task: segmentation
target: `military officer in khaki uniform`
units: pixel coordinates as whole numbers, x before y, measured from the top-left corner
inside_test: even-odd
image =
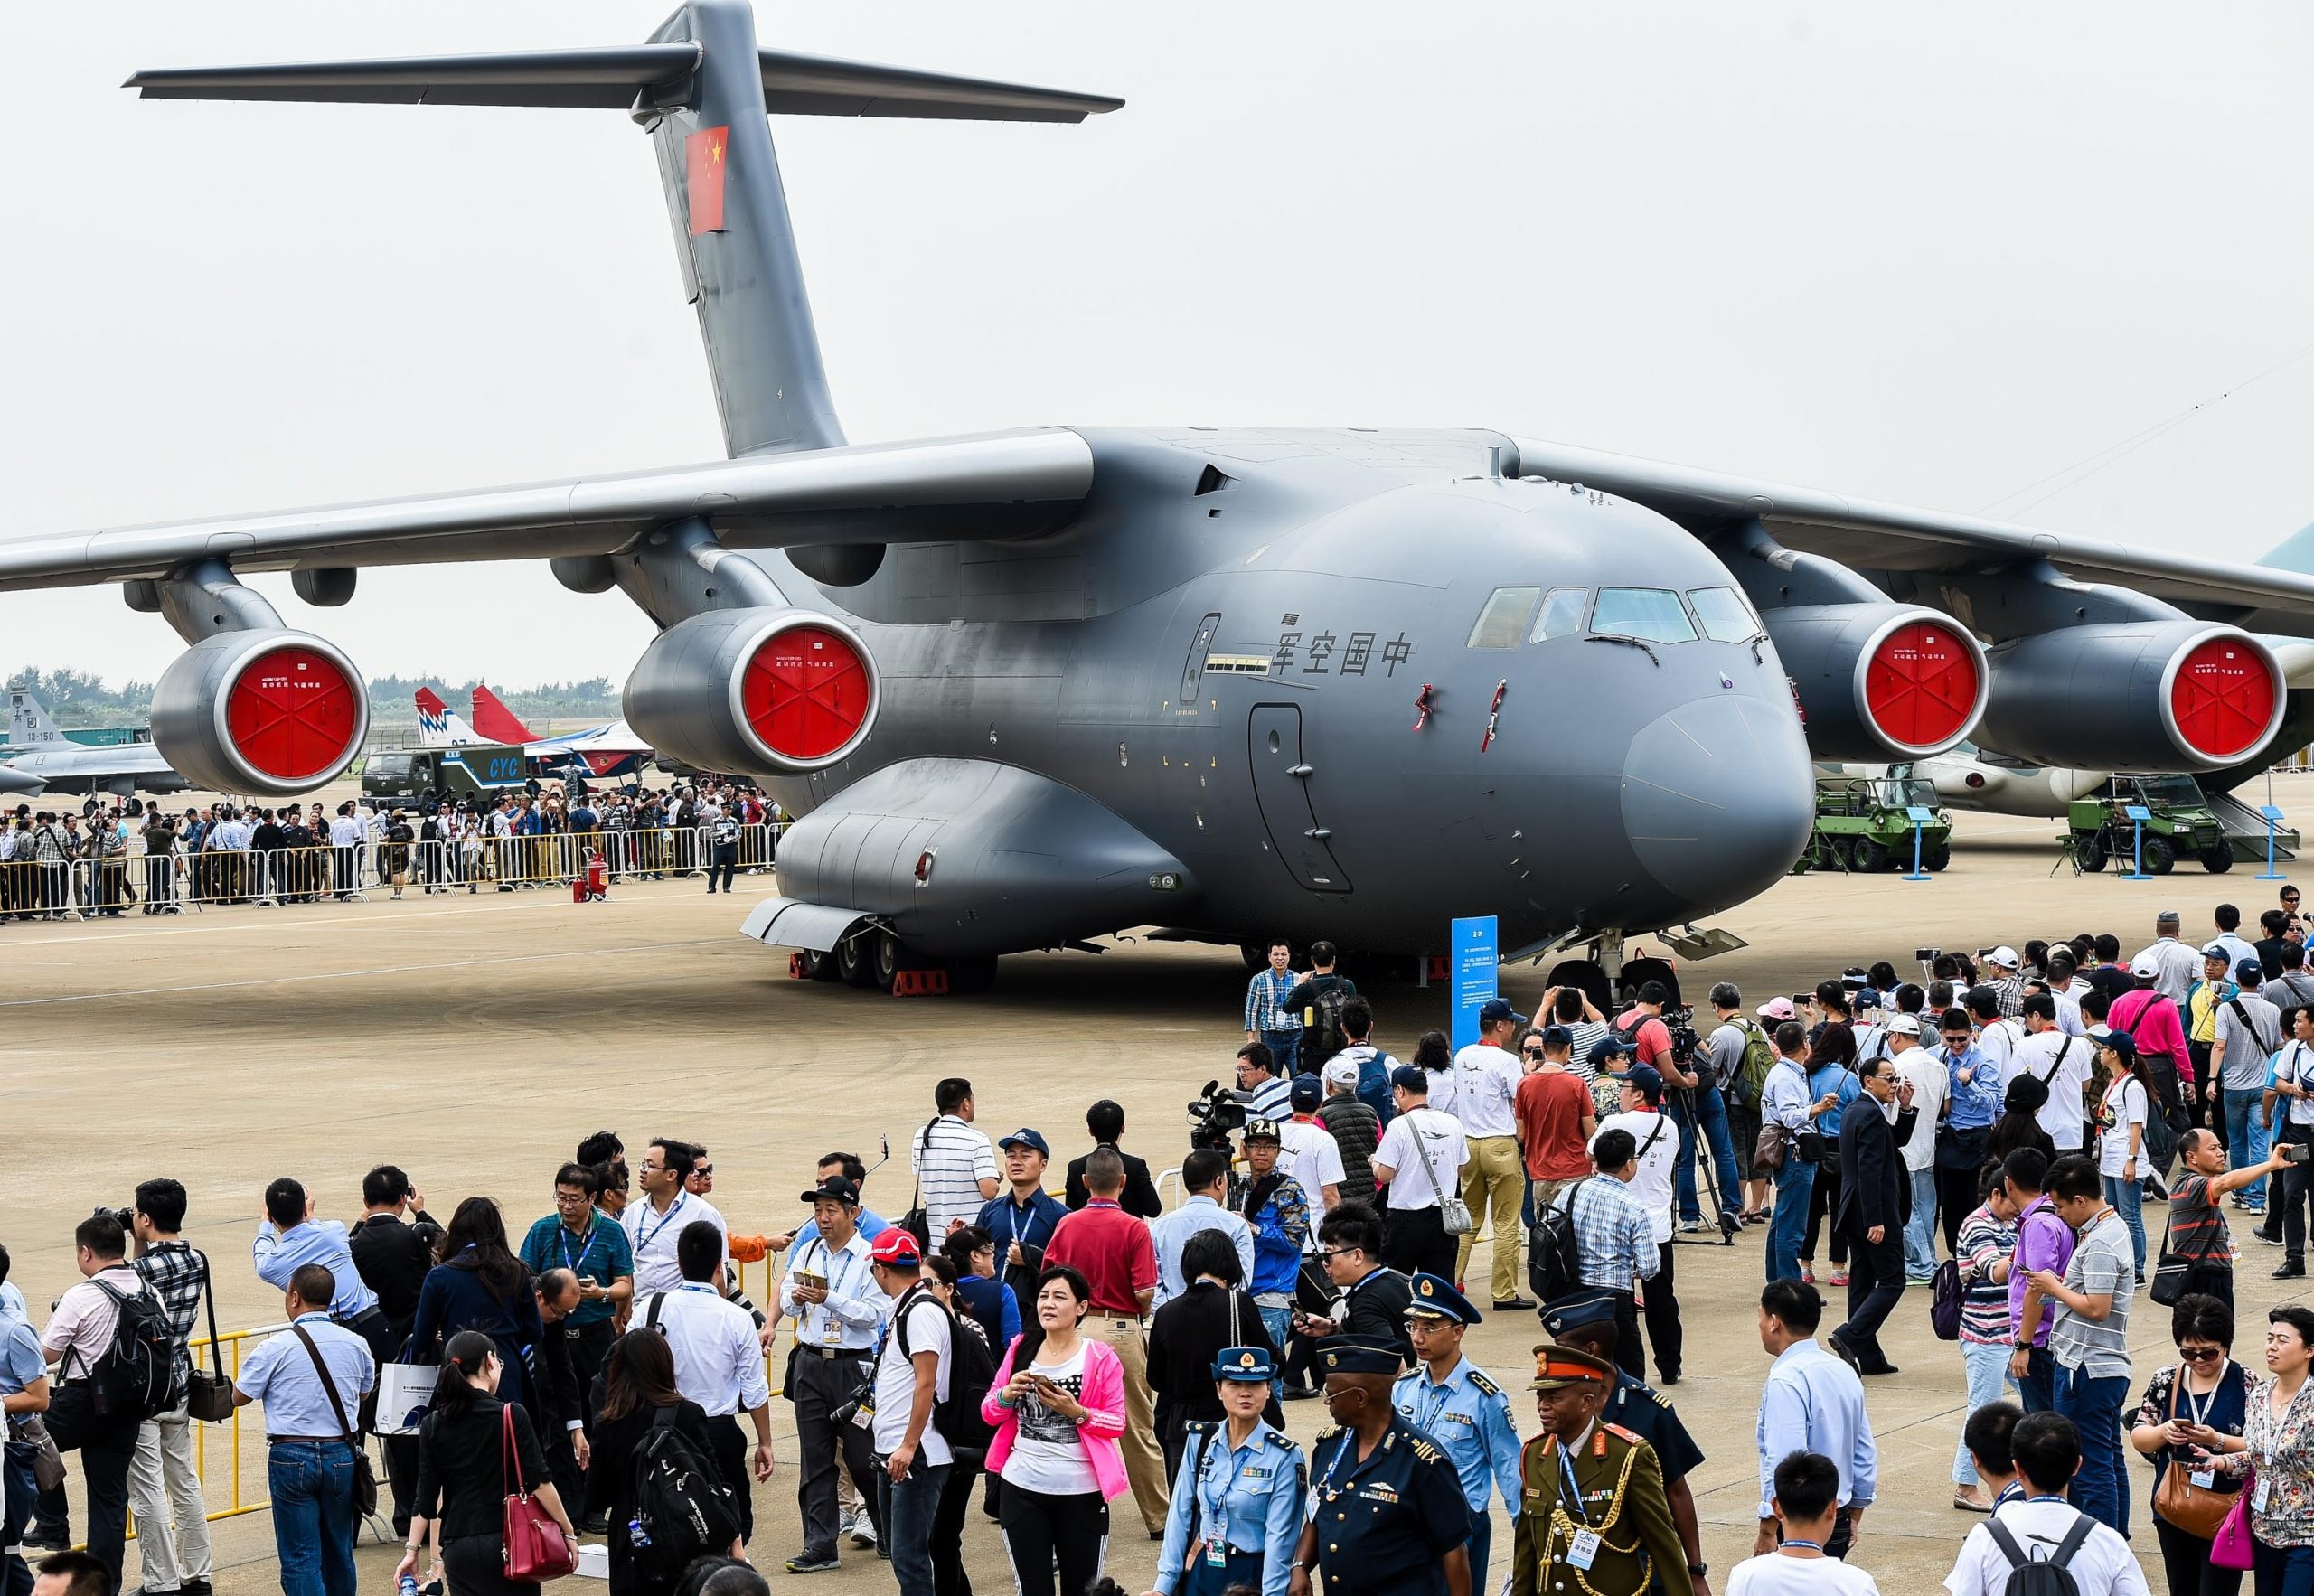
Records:
[[[1521,1501],[1516,1523],[1510,1596],[1637,1596],[1648,1590],[1654,1569],[1662,1569],[1668,1590],[1688,1589],[1687,1556],[1671,1521],[1656,1454],[1637,1434],[1599,1420],[1616,1373],[1613,1364],[1575,1348],[1547,1344],[1537,1348],[1536,1392],[1544,1431],[1521,1450]]]

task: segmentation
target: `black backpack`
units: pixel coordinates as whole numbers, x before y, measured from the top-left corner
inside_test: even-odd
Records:
[[[955,1450],[985,1451],[993,1442],[995,1430],[983,1418],[982,1408],[994,1380],[995,1360],[977,1324],[960,1316],[918,1288],[909,1293],[918,1301],[928,1301],[949,1320],[951,1355],[948,1396],[936,1399],[930,1424]],[[894,1327],[903,1361],[912,1357],[907,1336],[907,1320],[916,1303],[904,1299],[895,1311]]]
[[[1296,1069],[1307,1073],[1316,1073],[1316,1068],[1344,1048],[1347,1040],[1340,1023],[1342,1009],[1356,990],[1341,976],[1312,977],[1308,1018],[1303,1027],[1304,1039],[1312,1045],[1302,1052]]]
[[[128,1294],[102,1281],[91,1281],[117,1306],[116,1322],[110,1341],[95,1363],[83,1368],[95,1413],[101,1417],[128,1415],[146,1420],[171,1411],[183,1397],[176,1380],[176,1336],[161,1300],[148,1288]]]
[[[2048,1560],[2034,1560],[1996,1518],[1987,1519],[1987,1529],[2012,1569],[2004,1589],[2005,1596],[2081,1596],[2080,1586],[2069,1570],[2070,1561],[2095,1527],[2096,1521],[2076,1510],[2075,1521]]]
[[[1538,1215],[1529,1239],[1529,1270],[1530,1289],[1546,1307],[1562,1298],[1585,1289],[1581,1274],[1576,1227],[1573,1216],[1574,1203],[1587,1177],[1567,1190],[1563,1203],[1555,1201]]]
[[[633,1538],[632,1554],[636,1572],[652,1588],[668,1588],[698,1556],[724,1552],[739,1533],[739,1520],[731,1493],[691,1441],[667,1423],[673,1406],[661,1408],[635,1447],[629,1464],[634,1517],[644,1535]]]

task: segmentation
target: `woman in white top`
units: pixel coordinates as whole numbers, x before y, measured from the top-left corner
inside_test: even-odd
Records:
[[[1101,1574],[1108,1532],[1108,1502],[1129,1488],[1118,1441],[1125,1423],[1124,1370],[1118,1355],[1107,1344],[1082,1336],[1078,1327],[1091,1305],[1090,1287],[1081,1272],[1056,1264],[1041,1273],[1035,1302],[1035,1321],[1016,1338],[997,1372],[982,1414],[998,1429],[984,1465],[1003,1480],[999,1510],[1007,1549],[1021,1596],[1052,1596],[1056,1570],[1064,1596],[1082,1591]]]
[[[2098,1115],[2100,1170],[2105,1199],[2122,1217],[2131,1235],[2137,1280],[2143,1282],[2147,1237],[2141,1216],[2142,1180],[2149,1170],[2143,1146],[2147,1122],[2154,1099],[2150,1080],[2129,1033],[2114,1031],[2099,1039],[2099,1061],[2110,1075]]]

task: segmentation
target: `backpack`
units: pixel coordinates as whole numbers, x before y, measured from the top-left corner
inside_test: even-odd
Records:
[[[1529,1273],[1530,1288],[1545,1307],[1584,1288],[1573,1205],[1587,1177],[1568,1188],[1562,1202],[1554,1202],[1538,1215],[1529,1239]]]
[[[1340,976],[1313,977],[1303,1027],[1305,1047],[1300,1056],[1322,1063],[1342,1050],[1347,1042],[1340,1024],[1341,1008],[1355,990]]]
[[[665,1422],[673,1407],[661,1408],[636,1444],[630,1459],[630,1496],[634,1505],[634,1521],[644,1533],[632,1536],[632,1554],[637,1572],[652,1588],[667,1588],[696,1557],[726,1550],[740,1531],[731,1493],[694,1443]]]
[[[2046,1561],[2033,1559],[1995,1516],[1985,1523],[1993,1540],[2012,1569],[2003,1589],[2006,1596],[2081,1596],[2081,1587],[2069,1570],[2070,1562],[2095,1527],[2096,1521],[2076,1510],[2075,1521],[2054,1553]]]
[[[2174,1156],[2179,1133],[2170,1116],[2172,1112],[2165,1108],[2158,1095],[2140,1084],[2140,1089],[2146,1091],[2149,1101],[2142,1139],[2142,1152],[2153,1172],[2167,1170]],[[2125,1111],[2126,1085],[2122,1100]],[[2126,1134],[2125,1125],[2117,1128]]]
[[[1745,1050],[1734,1080],[1730,1084],[1732,1094],[1738,1103],[1745,1106],[1756,1106],[1763,1101],[1765,1078],[1776,1061],[1773,1047],[1764,1028],[1754,1020],[1743,1019],[1736,1022],[1746,1037]]]
[[[111,1338],[98,1360],[83,1368],[95,1413],[101,1417],[133,1415],[141,1421],[173,1410],[183,1394],[176,1385],[175,1335],[162,1302],[148,1288],[127,1294],[102,1280],[90,1281],[116,1305],[116,1321]]]
[[[894,1326],[903,1360],[912,1357],[907,1336],[907,1319],[917,1302],[928,1301],[949,1320],[951,1359],[948,1395],[936,1398],[929,1423],[955,1450],[985,1451],[994,1441],[994,1428],[982,1416],[982,1407],[994,1382],[995,1360],[976,1323],[965,1320],[919,1288],[912,1293],[917,1302],[903,1300],[895,1312]]]
[[[1931,1328],[1938,1338],[1946,1341],[1958,1341],[1961,1330],[1964,1293],[1958,1262],[1949,1257],[1938,1264],[1933,1279],[1930,1314]]]

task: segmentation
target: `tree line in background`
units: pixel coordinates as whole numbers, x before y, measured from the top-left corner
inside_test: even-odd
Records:
[[[148,720],[154,683],[132,680],[112,688],[96,674],[67,668],[48,671],[26,665],[7,675],[9,684],[28,684],[35,699],[59,725],[67,728],[142,724]],[[606,675],[582,681],[549,682],[528,688],[511,688],[493,683],[494,690],[516,716],[532,726],[557,719],[608,719],[620,714],[620,691]],[[373,722],[386,726],[416,724],[414,696],[419,686],[431,686],[454,709],[466,713],[475,681],[387,676],[372,680],[370,686]]]

